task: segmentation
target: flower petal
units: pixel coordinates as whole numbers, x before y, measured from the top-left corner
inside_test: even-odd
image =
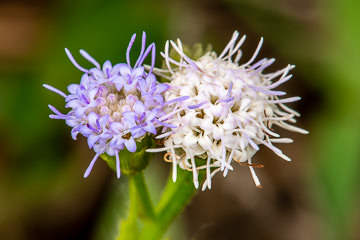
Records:
[[[151,123],[149,122],[146,123],[148,124],[144,127],[143,128],[144,130],[150,133],[155,134],[157,133],[155,126]]]
[[[97,121],[99,117],[98,114],[97,114],[94,112],[90,112],[87,117],[88,121],[89,124],[94,127],[97,125]]]
[[[131,69],[127,66],[129,65],[124,64],[119,66],[119,71],[120,75],[125,76],[123,77],[128,77],[126,76],[131,75]]]
[[[133,106],[135,112],[138,114],[143,113],[145,112],[145,108],[144,104],[140,101],[139,100],[134,104],[134,108]]]
[[[135,152],[137,147],[136,148],[136,143],[132,137],[130,139],[126,140],[124,141],[126,142],[124,142],[127,149],[131,152]]]

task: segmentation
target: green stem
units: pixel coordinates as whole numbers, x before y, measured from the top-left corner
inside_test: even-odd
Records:
[[[129,176],[129,212],[127,218],[120,223],[120,231],[118,235],[117,240],[134,240],[138,239],[139,228],[137,219],[139,216],[145,222],[150,221],[154,221],[155,216],[151,200],[145,183],[143,173],[141,172],[136,173],[136,174]]]
[[[178,169],[177,181],[173,183],[170,176],[161,198],[158,204],[155,209],[156,221],[150,221],[145,223],[143,228],[140,234],[139,239],[143,240],[150,239],[156,240],[161,238],[166,231],[169,226],[175,219],[185,208],[187,204],[195,194],[197,190],[194,188],[193,181],[193,177],[192,172],[182,170]],[[199,182],[202,182],[204,176],[203,172],[200,172],[199,177]]]
[[[144,177],[143,172],[138,172],[138,173],[130,177],[130,181],[132,182],[133,186],[136,190],[138,200],[137,202],[139,205],[139,211],[140,217],[144,220],[154,220],[155,216],[152,203],[147,188]]]
[[[138,237],[137,214],[138,212],[138,205],[137,203],[138,199],[134,182],[131,177],[129,180],[129,206],[128,215],[126,219],[121,221],[120,223],[120,227],[118,237],[115,239],[120,240],[136,240]]]

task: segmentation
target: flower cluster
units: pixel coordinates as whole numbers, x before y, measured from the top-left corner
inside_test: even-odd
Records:
[[[245,39],[245,35],[238,41],[239,33],[235,32],[227,46],[219,56],[214,52],[208,52],[198,59],[191,59],[184,52],[182,42],[167,41],[163,55],[167,69],[154,69],[155,73],[168,78],[170,89],[165,94],[165,102],[185,96],[189,99],[177,103],[178,108],[171,118],[170,123],[178,127],[156,137],[165,139],[163,148],[149,149],[150,152],[166,151],[165,160],[173,162],[173,180],[176,180],[177,166],[193,172],[194,187],[199,188],[198,171],[206,168],[206,178],[202,189],[211,188],[211,179],[218,171],[223,171],[224,176],[234,168],[230,165],[233,161],[249,167],[256,186],[261,187],[260,182],[254,170],[257,165],[252,163],[252,157],[259,149],[259,145],[264,145],[285,160],[290,161],[273,143],[289,143],[293,141],[288,138],[280,138],[280,135],[272,130],[272,126],[276,125],[285,129],[305,134],[307,131],[289,124],[295,122],[295,117],[300,114],[283,104],[299,100],[299,97],[279,98],[287,93],[273,89],[292,78],[288,73],[295,66],[289,65],[280,71],[264,74],[263,70],[273,63],[275,59],[263,59],[253,63],[262,45],[262,39],[250,60],[243,64],[238,64],[241,57],[240,48]],[[169,42],[179,57],[176,61],[169,53]]]
[[[307,131],[292,125],[299,114],[284,104],[299,100],[299,97],[280,98],[287,93],[275,89],[292,77],[288,72],[295,67],[291,65],[273,73],[262,72],[276,60],[265,58],[254,62],[263,43],[262,37],[253,56],[245,63],[239,64],[242,53],[240,49],[245,40],[245,35],[239,39],[239,33],[235,32],[228,44],[220,55],[210,50],[198,59],[192,59],[186,55],[181,41],[167,41],[162,55],[165,61],[166,69],[154,68],[155,60],[155,44],[153,43],[146,47],[146,36],[143,32],[141,53],[133,66],[130,62],[130,51],[137,35],[132,36],[126,54],[127,62],[113,65],[108,60],[102,66],[84,50],[80,50],[80,54],[96,67],[87,70],[76,62],[69,50],[65,49],[67,55],[73,64],[84,73],[79,84],[72,84],[68,86],[69,95],[44,83],[44,87],[64,97],[67,107],[71,110],[66,114],[62,114],[55,107],[48,105],[54,114],[49,115],[54,119],[63,119],[72,129],[71,133],[74,140],[79,133],[87,138],[88,145],[96,153],[83,177],[88,176],[98,157],[105,153],[111,156],[115,156],[117,177],[120,177],[120,167],[119,152],[125,148],[134,153],[137,149],[136,141],[140,141],[148,134],[156,135],[156,139],[163,139],[164,147],[146,150],[150,152],[167,152],[163,158],[173,164],[172,177],[176,181],[178,166],[183,169],[192,171],[194,186],[199,187],[198,171],[206,170],[206,179],[201,189],[211,188],[211,178],[220,171],[226,176],[229,170],[233,170],[232,163],[248,166],[256,186],[262,187],[253,167],[262,167],[252,163],[252,157],[259,149],[259,145],[264,145],[286,161],[291,161],[274,143],[291,143],[292,139],[282,137],[272,129],[273,125],[292,131],[306,134]],[[151,65],[146,68],[142,65],[146,58],[151,52]],[[168,79],[168,83],[158,83],[154,74]],[[177,56],[173,57],[170,53],[170,45]],[[158,131],[161,126],[162,132]]]
[[[51,86],[44,84],[44,87],[64,97],[66,104],[66,108],[71,108],[67,114],[62,114],[54,107],[49,104],[49,108],[55,113],[50,115],[50,118],[57,119],[64,119],[72,129],[71,133],[74,140],[79,133],[87,138],[88,146],[94,150],[96,154],[86,171],[84,177],[88,176],[96,160],[101,154],[106,153],[111,156],[116,156],[116,165],[117,177],[120,178],[120,170],[119,151],[125,148],[131,152],[135,152],[137,147],[135,142],[141,140],[147,133],[156,134],[159,126],[174,128],[176,126],[166,123],[167,118],[166,114],[163,110],[164,106],[177,101],[177,100],[167,103],[164,102],[163,94],[170,88],[167,84],[158,83],[152,71],[155,61],[155,44],[153,43],[146,48],[146,36],[143,32],[141,52],[133,68],[130,63],[130,51],[137,35],[133,35],[129,44],[126,55],[127,63],[123,63],[112,65],[110,61],[106,61],[102,66],[84,50],[79,50],[82,56],[95,66],[94,68],[86,69],[80,66],[75,60],[68,49],[65,49],[66,53],[70,60],[80,71],[84,72],[81,79],[80,84],[72,84],[68,86],[69,95]],[[145,58],[151,53],[151,69],[148,71],[142,66]]]

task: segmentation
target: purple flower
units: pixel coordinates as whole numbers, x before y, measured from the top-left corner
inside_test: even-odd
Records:
[[[63,114],[54,107],[49,104],[49,108],[54,112],[49,116],[53,119],[64,119],[72,129],[71,133],[74,140],[79,133],[87,138],[89,148],[94,150],[96,154],[91,162],[84,175],[86,178],[90,173],[92,168],[99,156],[104,153],[116,157],[116,161],[117,177],[120,178],[120,168],[119,151],[125,148],[131,152],[136,152],[136,141],[140,141],[147,133],[152,134],[157,134],[157,128],[161,126],[176,127],[166,122],[170,119],[165,114],[162,108],[166,105],[163,94],[170,87],[166,84],[161,84],[156,81],[156,77],[152,73],[155,61],[155,44],[153,43],[146,48],[146,34],[143,32],[142,41],[142,47],[138,58],[133,68],[130,63],[130,51],[137,35],[133,35],[129,44],[126,55],[127,63],[123,63],[112,65],[110,61],[106,61],[102,66],[84,50],[80,50],[80,54],[95,66],[94,68],[86,69],[80,66],[76,61],[68,49],[65,49],[66,53],[70,60],[78,69],[84,73],[79,84],[72,84],[68,86],[69,95],[51,86],[44,84],[44,87],[64,97],[66,103],[65,107],[71,109],[67,114]],[[145,58],[151,53],[151,65],[147,71],[143,65]]]

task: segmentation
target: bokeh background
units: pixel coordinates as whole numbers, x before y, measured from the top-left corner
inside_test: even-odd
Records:
[[[287,163],[265,148],[256,154],[255,161],[266,166],[258,171],[264,189],[256,189],[247,167],[238,167],[224,179],[220,174],[215,177],[212,191],[199,192],[172,229],[172,239],[212,240],[245,239],[293,240],[314,239],[360,239],[359,173],[360,161],[360,0],[339,1],[335,0],[207,0],[196,1],[134,0],[130,1],[112,0],[66,0],[0,1],[0,239],[9,240],[54,239],[110,239],[117,226],[117,220],[126,204],[126,176],[118,181],[103,161],[99,161],[88,179],[83,179],[83,173],[93,155],[82,137],[76,143],[71,139],[70,130],[63,122],[49,119],[49,102],[64,112],[62,98],[42,87],[44,82],[63,90],[71,83],[79,81],[81,74],[65,56],[64,47],[69,48],[82,66],[91,66],[76,52],[81,48],[86,50],[101,63],[108,59],[115,63],[124,61],[127,44],[133,33],[147,32],[148,40],[157,44],[157,64],[162,64],[159,53],[167,39],[181,38],[185,43],[212,43],[214,49],[220,53],[235,29],[248,36],[243,48],[245,59],[252,55],[261,36],[266,40],[259,57],[274,57],[278,60],[268,71],[275,70],[292,63],[296,65],[293,79],[281,87],[291,96],[302,95],[302,100],[292,105],[303,114],[297,125],[310,131],[309,136],[280,131],[281,135],[293,138],[295,143],[279,146],[294,162]],[[150,187],[155,199],[171,167],[158,156],[151,163],[145,174],[151,179]],[[140,44],[139,39],[134,48],[135,53]]]

